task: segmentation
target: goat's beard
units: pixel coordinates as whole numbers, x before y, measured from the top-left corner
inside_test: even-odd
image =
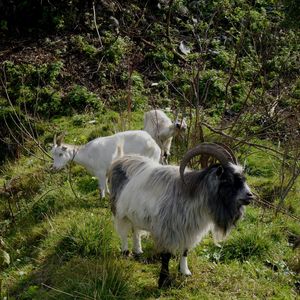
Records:
[[[237,222],[243,217],[245,208],[244,207],[242,204],[238,209],[238,210],[232,222],[226,229],[221,227],[216,224],[213,225],[211,230],[212,232],[214,243],[217,245],[219,245],[219,241],[220,242],[224,241],[229,234],[233,227],[234,228],[235,227]]]

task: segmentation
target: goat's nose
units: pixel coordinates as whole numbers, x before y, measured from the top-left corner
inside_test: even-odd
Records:
[[[254,196],[251,192],[247,192],[247,197],[252,198],[254,198]]]

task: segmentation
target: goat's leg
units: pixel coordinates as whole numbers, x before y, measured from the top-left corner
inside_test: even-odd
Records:
[[[136,229],[134,229],[133,234],[133,253],[138,256],[143,253],[141,242],[141,234],[142,232],[140,230]]]
[[[105,191],[108,195],[110,193],[108,185],[108,180],[106,177],[105,186]]]
[[[97,176],[99,180],[99,185],[100,199],[104,198],[105,196],[106,181],[106,177],[105,174],[100,174]]]
[[[171,256],[171,254],[169,253],[162,253],[161,256],[161,269],[159,278],[158,283],[159,288],[163,287],[167,287],[170,286],[171,282],[170,276],[169,273],[169,263]]]
[[[121,240],[121,249],[122,253],[124,256],[128,256],[129,255],[128,244],[128,234],[131,228],[131,224],[127,221],[123,219],[120,219],[116,218],[115,220],[115,224],[116,230],[120,236]]]
[[[167,139],[164,144],[164,158],[165,164],[168,164],[168,160],[170,156],[170,152],[172,140],[173,138],[171,137]]]
[[[162,152],[161,163],[161,164],[166,165],[168,164],[168,156],[169,156],[165,151],[163,154]]]
[[[186,249],[183,253],[183,254],[180,259],[179,271],[184,275],[188,276],[192,275],[192,274],[188,267],[187,258],[188,250]]]

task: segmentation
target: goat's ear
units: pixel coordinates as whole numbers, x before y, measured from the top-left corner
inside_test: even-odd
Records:
[[[64,146],[63,145],[61,149],[64,151],[68,150],[66,149],[68,148]]]
[[[223,174],[224,170],[222,166],[219,166],[217,170],[216,171],[216,175],[219,177]]]

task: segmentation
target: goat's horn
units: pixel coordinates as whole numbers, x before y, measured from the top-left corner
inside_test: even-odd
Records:
[[[54,145],[56,145],[57,137],[56,133],[55,135],[54,133],[53,144]]]
[[[57,137],[57,146],[61,146],[62,141],[63,143],[64,135],[66,134],[63,133]]]
[[[184,182],[184,172],[187,165],[193,157],[194,157],[201,154],[205,154],[213,156],[220,161],[221,164],[224,165],[228,164],[229,162],[234,163],[235,163],[234,157],[232,157],[231,153],[226,149],[222,145],[214,143],[203,143],[197,146],[198,147],[193,148],[186,153],[181,162],[179,172],[180,170],[180,176],[182,181]]]
[[[231,155],[233,163],[236,164],[237,164],[237,159],[233,152],[231,148],[225,144],[220,142],[216,142],[216,144],[221,146]]]

